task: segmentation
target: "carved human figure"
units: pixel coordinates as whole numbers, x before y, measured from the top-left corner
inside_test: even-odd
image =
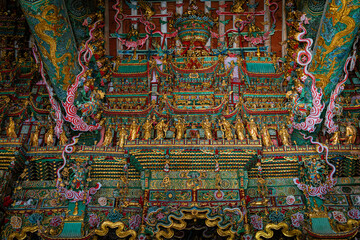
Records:
[[[165,123],[164,119],[163,119],[155,126],[156,132],[156,136],[155,140],[159,140],[164,138],[168,128],[168,124]]]
[[[46,132],[45,136],[44,140],[45,138],[45,142],[46,146],[52,146],[54,143],[54,138],[53,140],[54,134],[54,129],[52,125],[50,125],[49,128],[50,129]]]
[[[68,140],[68,139],[64,130],[63,130],[61,134],[60,133],[59,145],[63,146],[67,144]]]
[[[281,141],[284,146],[288,146],[292,145],[290,143],[290,135],[284,124],[283,124],[279,132],[279,134]]]
[[[337,130],[330,139],[331,143],[331,145],[338,145],[340,142],[340,130]]]
[[[232,128],[231,124],[224,118],[226,117],[222,117],[220,123],[219,121],[219,126],[220,126],[225,136],[224,136],[227,140],[231,140],[233,139]]]
[[[248,131],[252,139],[253,140],[257,140],[259,136],[256,123],[255,123],[253,118],[251,118],[250,121],[247,126],[248,127]]]
[[[239,140],[243,140],[245,139],[244,132],[244,125],[241,118],[239,116],[236,118],[235,129],[237,137]]]
[[[125,141],[128,135],[127,136],[127,132],[124,127],[125,126],[121,126],[119,130],[119,139],[117,143],[117,145],[121,148],[123,148],[124,147]]]
[[[352,122],[348,122],[347,126],[346,127],[346,144],[354,144],[356,139],[357,131],[355,127],[350,123]]]
[[[133,141],[134,140],[138,138],[139,132],[139,127],[136,122],[136,119],[133,119],[129,129],[129,140]]]
[[[266,147],[272,146],[273,144],[271,140],[271,137],[268,130],[266,126],[264,125],[261,130],[261,138],[262,136],[263,145]]]
[[[202,121],[201,125],[204,131],[205,136],[208,140],[212,139],[212,123],[210,122],[208,117],[207,117]]]
[[[143,133],[143,139],[145,140],[149,140],[151,138],[151,134],[152,126],[154,122],[155,121],[150,120],[150,118],[147,118],[142,127],[144,132]]]
[[[14,122],[12,117],[9,118],[9,123],[7,129],[6,128],[7,137],[12,138],[17,138],[17,136],[15,132],[15,122]]]
[[[113,134],[110,126],[108,125],[106,129],[106,130],[103,143],[102,146],[107,146],[111,145],[113,137]]]
[[[184,131],[186,130],[186,126],[187,126],[184,119],[183,120],[182,118],[178,120],[175,125],[176,133],[176,139],[179,140],[183,139],[184,135]]]
[[[40,130],[39,129],[39,125],[37,125],[35,126],[35,130],[32,134],[31,132],[30,141],[30,146],[35,147],[39,146],[38,145],[39,135]]]

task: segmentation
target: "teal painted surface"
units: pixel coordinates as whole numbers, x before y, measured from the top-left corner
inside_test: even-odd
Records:
[[[316,233],[325,234],[331,234],[335,233],[332,229],[330,224],[328,218],[313,218],[311,219],[312,223],[312,231]]]
[[[75,39],[71,30],[70,22],[68,18],[65,4],[63,0],[42,0],[34,2],[25,0],[19,0],[21,6],[31,31],[34,35],[35,41],[41,56],[48,77],[57,96],[63,101],[65,100],[67,87],[74,81],[75,76],[80,70],[76,60],[77,52]]]
[[[82,236],[81,232],[82,222],[65,222],[64,225],[64,227],[61,234],[57,237],[62,238],[69,238],[80,237]]]

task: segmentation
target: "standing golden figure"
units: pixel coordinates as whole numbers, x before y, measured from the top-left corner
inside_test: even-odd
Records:
[[[355,127],[350,123],[352,122],[348,122],[346,128],[346,144],[354,144],[356,139],[357,131]]]
[[[241,118],[239,116],[236,118],[235,129],[237,137],[239,140],[243,140],[245,139],[244,130],[244,125]]]
[[[14,122],[12,117],[9,118],[9,123],[7,129],[6,128],[7,137],[12,138],[17,138],[17,136],[15,132],[15,122]]]
[[[223,116],[219,122],[219,126],[220,126],[222,131],[224,135],[225,136],[222,136],[228,140],[232,140],[233,138],[232,128],[233,128],[229,122],[229,121],[226,120]]]
[[[137,124],[136,120],[134,119],[133,119],[129,129],[129,140],[132,141],[133,141],[138,138],[139,134],[139,128],[140,128]]]
[[[155,140],[159,140],[164,138],[166,135],[167,130],[168,128],[168,124],[166,124],[164,119],[163,119],[155,126],[156,132],[156,136]]]
[[[252,139],[253,140],[257,140],[259,136],[256,123],[255,123],[253,118],[251,118],[250,121],[247,126],[248,127],[248,131]]]
[[[151,132],[154,121],[150,120],[150,118],[147,118],[143,125],[142,124],[143,131],[144,129],[143,135],[143,139],[145,140],[149,140],[151,137]]]
[[[288,146],[292,145],[290,143],[290,134],[289,134],[287,129],[286,129],[285,125],[282,125],[281,130],[280,128],[279,134],[281,141],[284,146]]]
[[[46,132],[44,140],[47,147],[48,146],[53,146],[54,142],[54,129],[52,125],[50,125],[49,128],[50,129]]]
[[[110,146],[112,142],[113,136],[113,134],[110,126],[109,124],[106,128],[106,132],[104,138],[104,140],[102,146]]]
[[[261,130],[261,133],[263,144],[265,147],[268,147],[273,145],[273,143],[271,140],[271,137],[267,128],[264,124]]]
[[[68,140],[68,139],[64,130],[63,130],[61,134],[60,133],[59,145],[63,146],[67,144]]]
[[[180,118],[175,125],[176,133],[176,139],[179,140],[183,139],[184,135],[184,132],[186,129],[187,124],[186,124],[184,119],[182,118]]]
[[[338,145],[340,142],[340,130],[337,130],[330,139],[331,143],[331,145]]]
[[[122,125],[119,130],[119,139],[117,143],[117,145],[121,148],[123,148],[125,143],[125,141],[128,135],[127,136],[127,132],[123,125]]]
[[[201,125],[204,131],[205,136],[208,140],[212,139],[212,123],[210,122],[208,117],[204,117],[206,118],[202,121]]]
[[[39,146],[38,145],[39,138],[39,134],[40,130],[39,125],[37,125],[35,126],[35,130],[32,134],[31,132],[30,141],[30,146],[35,147]]]

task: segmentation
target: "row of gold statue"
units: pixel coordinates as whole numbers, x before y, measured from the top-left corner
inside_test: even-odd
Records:
[[[166,138],[166,134],[169,128],[169,123],[162,118],[158,123],[155,118],[147,118],[143,124],[139,125],[136,119],[133,118],[127,130],[123,124],[117,128],[118,136],[117,146],[123,147],[126,140],[133,141],[140,138],[140,129],[142,134],[141,139],[146,140],[152,139],[151,138],[153,128],[155,132],[155,136],[154,140],[160,140]],[[264,146],[268,147],[274,145],[270,134],[268,128],[264,125],[259,133],[257,125],[252,118],[248,121],[246,130],[242,119],[238,116],[234,124],[222,117],[221,118],[218,123],[220,130],[223,134],[223,138],[227,140],[232,140],[235,138],[239,140],[244,140],[249,137],[253,140],[261,139]],[[191,131],[196,131],[198,130],[194,124],[190,124],[185,122],[184,118],[179,118],[174,124],[174,139],[179,140],[184,139],[188,126]],[[203,130],[204,134],[206,140],[214,139],[213,122],[210,121],[206,116],[200,125]],[[278,131],[282,144],[289,147],[291,144],[290,136],[284,124]],[[113,141],[113,133],[111,127],[107,127],[102,145],[103,146],[109,146]],[[198,132],[195,137],[200,138],[200,134]]]

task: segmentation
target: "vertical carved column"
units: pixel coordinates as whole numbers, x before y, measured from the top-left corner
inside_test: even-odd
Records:
[[[321,31],[317,42],[317,46],[314,50],[314,57],[310,71],[311,70],[314,74],[317,81],[317,86],[324,90],[325,100],[330,96],[331,92],[338,82],[343,72],[343,68],[346,60],[352,48],[353,43],[360,26],[359,16],[360,16],[360,1],[342,0],[337,3],[333,1],[328,4],[325,15],[321,27]]]
[[[60,99],[64,101],[66,97],[66,89],[73,81],[75,77],[75,74],[79,72],[76,56],[77,56],[77,51],[75,39],[71,30],[70,22],[67,16],[65,4],[63,0],[34,1],[20,0],[20,3],[30,28],[33,34],[44,64],[48,76],[51,82],[55,92]]]

